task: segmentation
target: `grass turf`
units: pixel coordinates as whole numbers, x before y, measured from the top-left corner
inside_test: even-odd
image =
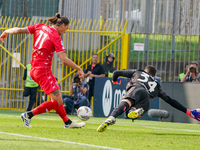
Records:
[[[187,149],[199,149],[200,145],[198,142],[200,141],[200,128],[198,124],[173,123],[152,121],[147,121],[137,120],[133,123],[128,119],[117,119],[116,125],[109,126],[105,132],[100,133],[96,132],[97,127],[106,119],[104,118],[98,118],[92,117],[90,120],[86,121],[86,126],[81,129],[65,129],[62,121],[57,114],[49,113],[39,115],[34,117],[31,122],[32,128],[24,127],[20,117],[21,111],[14,111],[0,110],[0,141],[1,149],[11,149],[15,150],[28,149],[46,149],[50,150],[61,149],[88,149],[86,150],[95,149],[125,149],[129,150],[131,149],[138,150],[149,149],[147,150],[174,149],[178,150]],[[81,121],[75,116],[68,116],[73,120]]]

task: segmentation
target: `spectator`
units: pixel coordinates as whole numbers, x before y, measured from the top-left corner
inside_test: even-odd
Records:
[[[36,102],[36,97],[37,89],[39,85],[30,77],[31,64],[27,64],[29,65],[26,65],[26,68],[24,72],[23,81],[23,89],[24,87],[23,97],[25,97],[30,96],[30,100],[28,105],[27,110],[28,111],[32,110],[32,108]]]
[[[184,72],[179,74],[179,82],[180,82],[182,78],[183,78],[186,73],[188,69],[188,64],[185,64]]]
[[[104,77],[104,71],[102,65],[101,66],[98,62],[98,54],[93,54],[92,57],[92,64],[88,66],[87,70],[85,72],[84,76],[87,77],[87,84],[88,82],[90,89],[89,87],[88,99],[91,106],[91,97],[94,96],[94,89],[95,77]]]
[[[181,80],[181,82],[200,82],[200,75],[198,69],[198,63],[196,61],[192,61],[190,64],[190,67],[189,65],[188,69],[186,73]]]
[[[106,77],[112,77],[112,73],[116,70],[113,66],[113,62],[115,58],[114,54],[112,53],[111,53],[107,55],[106,58],[106,62],[104,63],[102,67],[103,67],[104,71]]]
[[[74,112],[74,109],[77,109],[82,106],[89,106],[89,102],[87,98],[87,92],[89,89],[89,85],[86,83],[81,80],[83,79],[80,79],[78,74],[77,72],[72,80],[70,88],[70,95],[72,96],[65,96],[65,98],[63,100],[66,106],[65,111],[66,109],[66,113],[73,112]]]

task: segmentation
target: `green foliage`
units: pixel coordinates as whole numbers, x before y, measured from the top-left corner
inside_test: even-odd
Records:
[[[174,52],[172,52],[172,35],[149,35],[148,37],[148,41],[149,45],[147,49],[147,52],[143,51],[134,51],[134,43],[144,43],[146,46],[146,34],[131,34],[130,45],[130,56],[129,61],[171,61],[172,59],[173,54],[174,56],[174,61],[183,61],[198,60],[198,49],[199,37],[197,36],[180,36],[176,35],[175,37],[175,41]],[[115,54],[116,58],[117,58],[116,61],[120,61],[121,51],[121,39],[117,41],[116,41],[101,53],[100,52],[99,58],[100,62],[106,61],[105,60],[105,55],[111,52]],[[98,51],[98,49],[96,49],[92,51],[94,52],[81,51],[75,50],[77,51],[70,51],[70,53],[68,57],[72,58],[76,60],[86,60],[91,57],[92,54]],[[109,42],[104,42],[104,44],[101,44],[99,50],[111,42],[113,38],[111,35],[109,38]]]
[[[104,118],[98,118],[92,117],[90,120],[86,121],[86,126],[81,129],[65,129],[62,121],[57,114],[49,113],[36,116],[32,119],[32,128],[24,127],[20,117],[21,112],[17,111],[10,111],[0,110],[0,137],[1,149],[11,149],[16,150],[27,149],[31,150],[40,149],[44,150],[46,149],[50,150],[61,149],[81,149],[85,150],[100,149],[104,149],[106,148],[94,147],[90,146],[92,145],[101,146],[105,146],[111,148],[117,148],[131,150],[129,149],[139,150],[143,149],[154,150],[174,149],[178,150],[189,149],[199,149],[200,131],[199,125],[195,124],[175,123],[162,122],[152,121],[147,121],[137,120],[133,123],[128,119],[117,119],[116,125],[109,126],[105,132],[100,133],[96,132],[97,127],[106,119]],[[69,118],[79,121],[76,116],[69,116]],[[78,143],[89,144],[89,145],[79,145]],[[75,143],[66,143],[66,141],[75,142]],[[6,133],[12,133],[17,135],[10,135]],[[29,136],[29,137],[18,136],[20,135]],[[39,139],[38,137],[43,138],[47,139]],[[53,141],[48,140],[50,139],[55,139]],[[59,141],[55,141],[56,140],[61,140]]]
[[[146,54],[148,61],[168,61],[172,60],[172,54],[173,56],[172,47],[172,35],[149,35],[148,39],[149,47],[147,48],[147,52],[141,51],[142,52],[134,51],[134,43],[142,43],[146,44],[146,34],[132,34],[131,36],[130,55],[130,61],[146,61],[145,56]],[[199,37],[197,36],[177,36],[176,34],[175,39],[174,56],[174,60],[177,61],[184,61],[197,60],[198,58],[198,49]]]

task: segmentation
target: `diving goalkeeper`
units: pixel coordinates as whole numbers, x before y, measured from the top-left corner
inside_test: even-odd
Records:
[[[119,105],[114,109],[109,117],[99,126],[97,130],[98,132],[102,132],[106,130],[109,125],[111,125],[115,124],[116,118],[124,112],[126,112],[127,117],[132,119],[136,119],[140,117],[146,112],[148,111],[150,103],[150,100],[156,97],[158,97],[162,98],[165,102],[169,104],[173,107],[183,112],[194,119],[195,119],[200,122],[200,109],[198,109],[190,110],[186,108],[176,100],[170,97],[167,93],[163,91],[159,83],[155,80],[156,70],[153,66],[148,66],[143,70],[129,70],[131,69],[123,70],[118,70],[113,73],[113,83],[117,83],[121,82],[118,77],[121,76],[129,78],[131,78],[130,82],[127,84],[126,89],[127,93],[123,96],[121,101]]]

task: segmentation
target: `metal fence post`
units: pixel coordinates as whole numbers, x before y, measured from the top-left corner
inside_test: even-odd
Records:
[[[174,58],[175,46],[175,40],[176,26],[176,20],[177,6],[177,0],[175,0],[174,3],[174,9],[173,22],[173,29],[172,42],[172,58],[171,58],[173,62]]]
[[[172,63],[173,63],[175,58],[174,57],[175,53],[174,55],[175,51],[175,39],[176,35],[175,37],[176,29],[176,22],[177,8],[177,0],[174,0],[174,10],[173,14],[174,12],[173,17],[173,29],[172,42],[172,46],[171,61],[173,62],[170,62],[169,76],[169,80],[171,80],[172,67]],[[167,63],[166,61],[165,63]]]
[[[149,40],[149,27],[150,23],[149,25],[150,19],[149,20],[150,14],[150,0],[147,0],[146,11],[146,31],[145,29],[146,34],[145,47],[145,60],[148,61],[148,54]],[[144,69],[144,66],[143,67]]]

